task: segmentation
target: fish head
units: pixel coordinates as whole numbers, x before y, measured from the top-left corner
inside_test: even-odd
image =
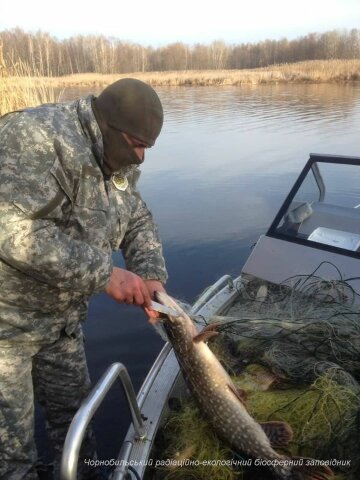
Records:
[[[160,317],[161,321],[164,322],[170,321],[174,325],[180,325],[187,324],[189,321],[192,325],[192,321],[184,309],[180,306],[178,302],[176,301],[166,293],[161,291],[156,291],[154,295],[157,302],[166,307],[170,309],[175,315],[170,314],[166,314]]]
[[[164,292],[160,291],[156,291],[154,294],[154,297],[157,302],[176,314],[177,315],[166,314],[168,313],[162,313],[158,319],[162,323],[169,321],[174,324],[182,323],[180,317],[185,313],[171,297]]]

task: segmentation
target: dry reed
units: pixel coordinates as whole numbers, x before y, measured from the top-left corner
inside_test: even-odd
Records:
[[[2,54],[2,46],[0,43],[0,116],[12,111],[19,110],[27,107],[31,107],[46,103],[58,101],[59,95],[56,95],[54,88],[44,77],[39,76],[38,72],[30,66],[24,63],[20,62],[15,63],[10,66],[5,63]]]
[[[263,68],[236,70],[172,71],[166,72],[140,72],[121,74],[103,74],[91,73],[77,74],[60,77],[45,77],[41,79],[45,85],[55,88],[78,87],[103,87],[121,78],[128,77],[137,78],[156,86],[237,86],[245,84],[288,83],[304,83],[346,82],[360,80],[360,60],[326,60],[322,61],[309,61],[271,66]]]
[[[180,71],[113,74],[101,74],[93,73],[77,74],[60,77],[42,77],[31,66],[17,62],[9,67],[4,62],[1,55],[1,43],[0,45],[0,115],[15,110],[44,103],[58,101],[59,95],[55,95],[55,90],[71,87],[104,87],[117,80],[129,76],[140,79],[154,86],[231,86],[288,83],[305,83],[347,82],[360,80],[360,60],[337,60],[309,61],[271,66],[263,68],[236,70]]]

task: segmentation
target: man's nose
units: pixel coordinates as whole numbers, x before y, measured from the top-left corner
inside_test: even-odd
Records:
[[[136,147],[134,150],[138,157],[141,162],[143,162],[145,157],[145,148],[141,147]]]

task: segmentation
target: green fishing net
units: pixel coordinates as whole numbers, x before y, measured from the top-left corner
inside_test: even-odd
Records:
[[[246,403],[250,414],[259,422],[273,420],[287,421],[294,433],[293,441],[281,453],[290,456],[301,456],[327,460],[336,460],[337,464],[333,468],[337,480],[358,480],[360,476],[360,303],[352,287],[341,279],[337,281],[326,281],[313,275],[296,277],[279,286],[256,280],[239,284],[239,297],[225,316],[211,318],[206,321],[218,323],[219,338],[208,343],[233,378],[235,384],[247,393]],[[181,411],[171,415],[167,426],[166,455],[170,458],[190,458],[194,459],[215,458],[231,459],[235,456],[228,446],[219,441],[193,402],[186,400]],[[177,479],[206,479],[231,480],[237,478],[251,479],[260,477],[248,476],[246,467],[236,470],[229,468],[212,471],[192,466],[188,471],[181,468],[164,469],[162,478]]]

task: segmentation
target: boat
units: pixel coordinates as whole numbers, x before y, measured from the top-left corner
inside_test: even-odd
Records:
[[[315,272],[322,278],[327,280],[346,279],[352,290],[354,302],[359,302],[360,282],[360,192],[359,188],[360,172],[360,158],[335,155],[311,154],[309,158],[266,233],[260,237],[250,254],[238,277],[224,276],[203,292],[188,312],[198,318],[210,319],[215,315],[226,315],[238,300],[242,290],[252,283],[258,285],[282,285],[286,279],[295,278],[299,275],[309,275]],[[129,403],[132,420],[116,460],[107,465],[114,467],[111,478],[115,480],[146,479],[149,466],[153,463],[152,450],[157,432],[170,413],[174,402],[186,392],[185,384],[176,358],[170,344],[166,343],[151,368],[136,397],[125,367],[121,364],[114,364],[110,366],[81,407],[71,424],[64,447],[61,470],[61,480],[75,480],[77,461],[81,443],[86,427],[112,384],[120,377]],[[346,190],[340,191],[337,184],[346,185]],[[297,288],[295,283],[288,288]]]

